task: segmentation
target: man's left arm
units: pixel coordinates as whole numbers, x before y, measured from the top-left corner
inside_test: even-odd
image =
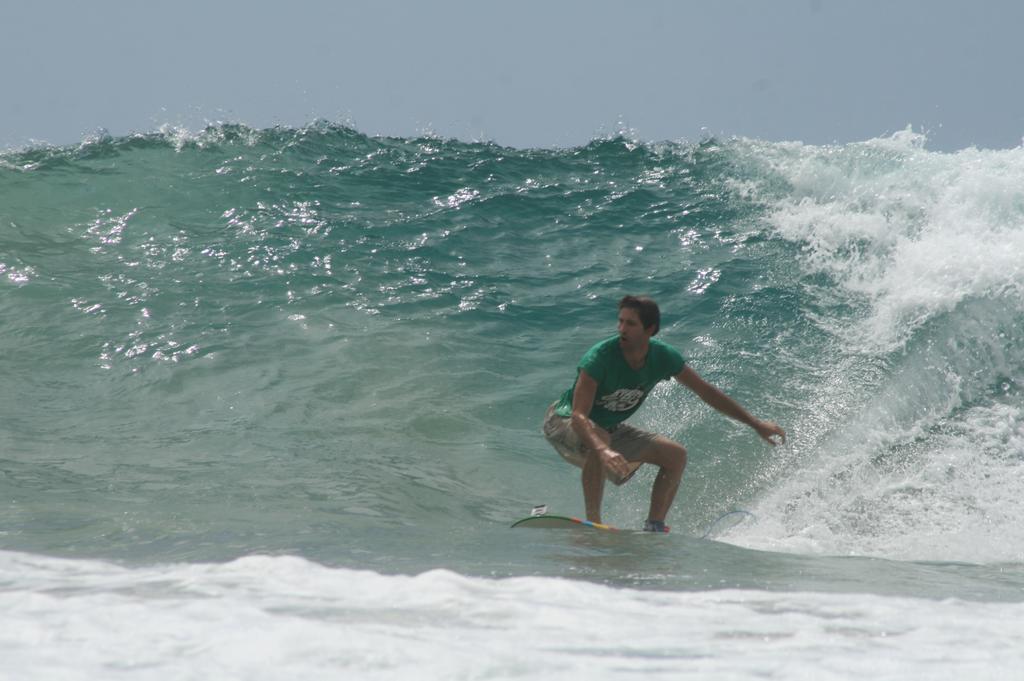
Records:
[[[695,393],[703,401],[718,411],[736,420],[748,425],[756,431],[760,437],[772,445],[785,443],[786,435],[783,429],[775,423],[758,419],[749,414],[743,407],[715,386],[705,381],[690,366],[686,366],[673,378]],[[781,439],[777,442],[772,436],[777,436]]]

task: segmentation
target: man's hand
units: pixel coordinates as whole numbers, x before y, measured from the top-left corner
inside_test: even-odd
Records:
[[[773,446],[780,444],[784,444],[786,440],[786,433],[782,428],[773,422],[767,421],[756,420],[754,425],[752,426],[761,438]],[[781,438],[777,441],[772,438],[776,437]]]
[[[607,446],[597,450],[604,468],[621,479],[627,477],[630,471],[627,460],[619,453]]]

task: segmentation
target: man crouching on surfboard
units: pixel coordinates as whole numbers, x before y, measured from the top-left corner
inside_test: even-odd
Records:
[[[686,448],[668,438],[633,427],[625,422],[639,407],[658,382],[674,378],[718,411],[753,428],[760,437],[772,445],[785,442],[785,431],[776,424],[755,418],[720,390],[702,379],[685,361],[680,352],[668,344],[654,338],[660,327],[660,312],[656,302],[646,297],[625,296],[619,303],[618,333],[591,347],[579,362],[576,382],[547,411],[543,427],[544,436],[563,458],[582,469],[582,482],[587,520],[600,524],[605,476],[618,486],[625,483],[643,463],[655,464],[660,469],[653,486],[645,531],[668,532],[665,519],[676,494],[687,460]]]

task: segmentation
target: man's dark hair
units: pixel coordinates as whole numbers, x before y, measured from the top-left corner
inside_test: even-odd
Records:
[[[660,311],[657,304],[651,298],[640,296],[625,295],[619,302],[618,309],[628,308],[636,311],[644,328],[647,329],[654,327],[652,335],[656,335],[660,328]]]

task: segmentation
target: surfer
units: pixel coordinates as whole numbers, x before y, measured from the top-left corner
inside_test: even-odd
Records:
[[[757,419],[719,389],[705,381],[686,363],[680,352],[670,345],[654,338],[660,327],[660,310],[651,298],[627,296],[618,303],[618,333],[592,346],[580,360],[575,384],[548,408],[543,427],[545,438],[564,459],[580,468],[587,520],[600,524],[605,477],[618,486],[628,481],[642,464],[649,463],[659,468],[652,490],[648,518],[644,526],[645,531],[666,532],[665,519],[678,489],[687,461],[687,453],[682,445],[665,437],[639,429],[625,422],[640,406],[657,383],[672,378],[691,390],[706,403],[720,412],[753,428],[762,439],[773,445],[785,442],[785,431],[773,422]]]

